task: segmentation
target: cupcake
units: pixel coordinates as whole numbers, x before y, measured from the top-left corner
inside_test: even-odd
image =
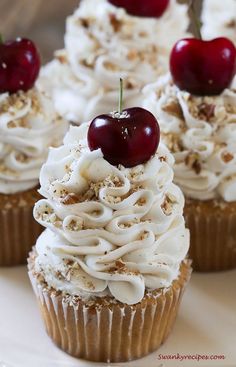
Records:
[[[203,4],[202,19],[203,24],[202,29],[202,33],[205,38],[209,39],[220,36],[224,36],[230,39],[236,44],[236,0],[224,0],[226,1],[218,0],[204,0]]]
[[[0,45],[0,231],[1,235],[0,256],[0,265],[4,266],[21,264],[26,262],[28,252],[41,232],[41,228],[33,219],[32,212],[34,204],[40,197],[37,190],[40,169],[47,157],[49,145],[55,146],[60,144],[66,131],[67,123],[56,113],[51,99],[38,91],[34,84],[40,66],[39,56],[35,47],[31,41],[24,39],[17,39]]]
[[[40,87],[50,92],[53,96],[56,110],[64,117],[69,120],[78,123],[92,119],[98,114],[111,111],[116,109],[117,91],[115,87],[120,77],[124,79],[126,90],[126,106],[140,105],[140,91],[144,85],[154,81],[158,75],[166,71],[168,66],[168,58],[171,48],[177,39],[185,35],[189,24],[186,5],[180,5],[174,0],[165,0],[160,2],[161,12],[154,9],[144,17],[140,9],[140,16],[137,16],[138,1],[134,9],[127,9],[113,5],[112,3],[128,6],[127,2],[115,0],[96,0],[96,7],[93,0],[83,0],[74,14],[67,19],[65,39],[65,49],[56,52],[54,60],[42,69],[39,81]],[[153,4],[155,9],[157,4]]]
[[[236,60],[236,51],[232,42],[225,38],[219,38],[212,41],[203,41],[195,39],[190,39],[179,41],[172,51],[170,63],[172,76],[168,74],[162,77],[155,83],[144,88],[144,106],[150,110],[158,119],[161,127],[163,140],[175,157],[174,171],[175,173],[174,182],[180,186],[186,197],[185,216],[191,235],[190,256],[193,260],[193,268],[200,271],[212,271],[236,268],[236,146],[235,142],[236,134],[236,90],[229,86],[235,72]],[[226,56],[222,58],[222,47]]]
[[[173,157],[162,143],[158,146],[159,134],[158,125],[153,115],[142,108],[131,108],[119,113],[98,116],[91,124],[85,123],[79,127],[71,126],[64,140],[64,145],[59,148],[50,150],[49,156],[41,171],[40,178],[40,194],[46,198],[37,202],[34,209],[34,217],[46,229],[37,240],[36,245],[29,258],[29,275],[35,292],[48,334],[61,349],[73,356],[93,361],[110,362],[129,361],[143,356],[157,349],[166,339],[171,331],[185,286],[189,279],[191,271],[190,261],[185,258],[189,247],[189,233],[185,226],[183,215],[184,198],[182,192],[173,182]],[[147,148],[141,149],[140,138]]]

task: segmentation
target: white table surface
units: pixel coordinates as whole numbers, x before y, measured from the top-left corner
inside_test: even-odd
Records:
[[[212,274],[193,274],[191,281],[185,294],[174,330],[165,344],[156,352],[140,360],[124,364],[115,364],[111,366],[146,367],[206,367],[210,366],[229,367],[236,367],[236,271],[232,271]],[[98,364],[75,359],[68,356],[57,348],[46,334],[37,307],[35,298],[30,285],[25,267],[0,269],[0,367],[74,367],[109,366],[105,364]],[[168,355],[177,353],[184,355],[197,353],[207,355],[215,354],[220,355],[225,354],[226,360],[197,362],[193,361],[159,360],[159,354]]]

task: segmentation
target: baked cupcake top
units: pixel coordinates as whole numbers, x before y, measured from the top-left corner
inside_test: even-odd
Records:
[[[40,168],[47,157],[49,146],[56,146],[60,144],[66,131],[68,124],[56,113],[51,99],[38,91],[35,87],[26,92],[20,91],[12,94],[6,93],[0,94],[0,193],[7,194],[11,194],[29,189],[34,187],[38,184]]]
[[[64,145],[59,148],[50,149],[48,161],[43,165],[40,176],[40,192],[45,198],[36,203],[34,210],[34,218],[47,229],[38,240],[36,246],[35,272],[44,279],[48,287],[69,295],[88,299],[101,296],[112,296],[114,300],[130,304],[138,303],[149,290],[167,287],[178,277],[180,266],[189,249],[189,234],[185,226],[183,215],[184,198],[182,192],[173,182],[173,157],[164,145],[160,144],[155,155],[145,163],[129,168],[111,165],[103,156],[101,149],[90,151],[87,141],[88,124],[84,124],[79,127],[71,127],[64,140]]]
[[[200,97],[181,90],[174,84],[169,74],[159,79],[159,81],[144,88],[144,106],[154,113],[158,119],[162,132],[162,138],[174,155],[175,159],[174,172],[175,170],[175,182],[180,185],[186,196],[191,198],[203,200],[214,199],[222,199],[228,202],[236,200],[236,147],[235,143],[236,135],[236,91],[233,87],[225,89],[221,95]]]
[[[160,18],[139,17],[128,14],[125,9],[114,6],[106,0],[96,0],[96,7],[93,0],[84,0],[72,16],[68,18],[65,37],[65,49],[56,53],[56,59],[41,71],[40,85],[47,90],[51,90],[54,96],[56,107],[59,113],[68,119],[78,122],[87,121],[102,112],[108,112],[116,107],[116,99],[117,95],[115,87],[120,77],[124,78],[126,91],[126,106],[140,105],[140,89],[146,84],[151,82],[161,73],[167,70],[169,52],[175,41],[186,33],[188,26],[187,6],[176,4],[176,0],[171,0],[167,9]]]
[[[220,0],[204,0],[203,5],[202,19],[203,25],[202,30],[202,34],[206,39],[213,38],[219,36],[224,36],[229,38],[236,44],[236,0],[228,0],[224,1]]]

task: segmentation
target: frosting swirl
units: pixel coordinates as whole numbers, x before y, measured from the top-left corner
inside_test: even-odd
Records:
[[[207,39],[224,36],[230,38],[236,45],[236,0],[224,0],[226,1],[218,0],[205,0],[203,3],[202,19],[203,23],[202,32],[203,37]]]
[[[109,294],[119,301],[134,305],[143,298],[145,289],[156,289],[169,286],[178,276],[180,265],[188,252],[189,242],[189,234],[185,227],[183,216],[184,199],[181,190],[172,183],[173,175],[173,157],[162,143],[157,152],[147,163],[132,168],[114,167],[103,158],[102,150],[90,151],[87,144],[87,136],[88,124],[84,124],[79,127],[72,127],[66,136],[62,147],[50,150],[48,160],[42,168],[40,178],[41,187],[40,192],[45,198],[36,203],[34,210],[34,218],[47,229],[38,240],[36,245],[37,255],[34,269],[42,275],[49,286],[68,294],[86,297]]]
[[[203,200],[216,199],[223,198],[226,202],[236,201],[236,147],[235,143],[236,135],[236,92],[233,88],[227,89],[219,96],[207,97],[202,97],[192,96],[187,92],[179,90],[173,83],[169,74],[160,78],[159,81],[144,88],[144,107],[150,110],[155,115],[159,122],[163,134],[162,138],[173,153],[176,161],[174,166],[175,176],[175,181],[182,189],[186,195],[191,198]]]
[[[141,104],[140,91],[143,86],[156,79],[159,74],[167,71],[168,65],[168,58],[171,48],[176,40],[186,35],[188,24],[187,7],[176,3],[176,0],[171,0],[168,8],[162,17],[156,19],[131,16],[122,8],[118,8],[112,5],[106,0],[97,0],[94,7],[94,0],[83,0],[74,14],[68,18],[65,37],[65,50],[56,52],[56,59],[43,68],[40,76],[39,83],[42,88],[52,91],[57,111],[68,119],[77,122],[87,121],[102,113],[117,109],[117,87],[120,76],[124,79],[126,95],[125,102],[127,107]]]
[[[40,93],[35,88],[26,93],[22,92],[10,95],[6,93],[0,95],[0,193],[9,194],[27,190],[36,186],[38,182],[40,169],[48,154],[48,148],[50,145],[55,146],[60,144],[66,131],[68,124],[59,117],[56,113],[51,99]]]

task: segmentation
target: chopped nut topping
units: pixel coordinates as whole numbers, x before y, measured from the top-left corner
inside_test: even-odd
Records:
[[[146,240],[144,239],[148,238],[148,234],[150,234],[146,231],[145,231],[141,233],[139,240]]]
[[[233,19],[230,20],[225,24],[227,28],[232,28],[236,27],[236,21]]]
[[[135,80],[131,78],[127,78],[124,82],[124,85],[126,89],[131,89],[138,88],[137,80],[136,82]]]
[[[62,204],[66,205],[70,205],[75,204],[80,202],[80,201],[79,197],[75,194],[74,193],[70,193],[64,197],[61,201]]]
[[[107,70],[116,71],[118,70],[117,66],[112,63],[107,61],[107,62],[104,63],[104,66]]]
[[[227,103],[225,106],[225,109],[227,113],[232,114],[236,114],[236,105],[231,103]],[[236,91],[235,92],[236,94]]]
[[[98,199],[99,195],[100,189],[104,187],[121,187],[123,184],[117,176],[108,176],[104,181],[98,182],[91,182],[87,191],[82,194],[69,193],[65,191],[61,196],[61,203],[65,205],[70,205],[83,202],[86,201],[91,201],[91,200],[95,201]],[[113,203],[120,202],[122,199],[119,197],[108,195],[105,199]]]
[[[167,200],[173,204],[177,203],[175,196],[170,193],[166,194],[166,196]]]
[[[60,280],[64,279],[64,277],[60,271],[56,271],[56,277]]]
[[[80,22],[82,26],[82,27],[87,28],[89,28],[89,23],[88,19],[82,18],[80,18]]]
[[[68,229],[74,231],[79,231],[83,229],[84,228],[84,224],[82,218],[79,218],[79,216],[77,221],[74,220],[70,221],[69,225],[68,223]]]
[[[109,270],[110,273],[122,273],[126,272],[126,267],[122,260],[120,259],[118,260],[116,260],[114,266],[112,266]]]
[[[127,56],[128,60],[132,60],[130,61],[137,59],[138,55],[138,54],[137,50],[133,49],[130,49],[128,54]]]
[[[113,14],[113,13],[109,15],[111,25],[112,25],[114,32],[119,32],[122,26],[122,22],[117,18],[115,14]]]
[[[7,123],[8,128],[15,128],[20,127],[25,128],[29,128],[29,123],[25,117],[19,119],[13,120]]]
[[[144,38],[148,36],[148,35],[145,31],[141,31],[140,33],[139,31],[139,36],[141,37],[145,37]]]
[[[175,133],[169,134],[165,134],[163,133],[164,140],[166,143],[171,152],[175,153],[183,151],[184,148],[182,144],[180,135],[178,134],[173,134]]]
[[[161,206],[162,210],[163,210],[164,214],[168,216],[172,214],[173,204],[177,203],[175,198],[172,194],[168,193],[165,197],[165,199]]]
[[[136,224],[140,223],[140,220],[138,218],[134,218],[132,221],[121,223],[119,225],[120,228],[124,229],[129,228]]]
[[[183,112],[181,107],[177,100],[171,100],[170,102],[162,107],[162,110],[180,119],[181,120],[185,119],[184,118]]]
[[[91,68],[93,68],[94,64],[94,59],[92,56],[91,58],[83,59],[81,60],[81,64],[86,67]]]
[[[194,170],[196,174],[199,174],[201,171],[201,166],[199,154],[195,152],[191,152],[186,156],[185,160],[185,164]]]
[[[209,120],[215,116],[215,105],[211,104],[208,104],[204,102],[205,103],[200,104],[198,107],[199,118],[206,119],[206,121],[211,121]]]
[[[5,173],[12,176],[17,178],[19,175],[20,174],[16,171],[12,170],[12,169],[5,166],[5,164],[0,161],[0,171],[1,173]]]
[[[17,153],[16,159],[17,161],[22,163],[26,163],[30,161],[30,159],[27,155],[23,153],[19,153],[18,155]]]
[[[0,105],[0,113],[3,113],[10,112],[15,109],[20,110],[24,108],[27,104],[28,102],[28,98],[27,94],[26,94],[21,91],[17,93],[11,95],[3,101]]]
[[[159,158],[159,159],[162,163],[163,161],[166,162],[167,161],[167,157],[166,156],[162,156],[160,157]]]
[[[222,160],[226,163],[227,163],[233,160],[234,156],[230,153],[228,152],[224,152],[221,154]]]
[[[62,51],[58,51],[56,52],[55,53],[55,58],[62,64],[66,64],[68,63],[68,59],[66,53]]]
[[[146,203],[146,199],[142,197],[136,202],[136,205],[141,206],[145,205]]]

